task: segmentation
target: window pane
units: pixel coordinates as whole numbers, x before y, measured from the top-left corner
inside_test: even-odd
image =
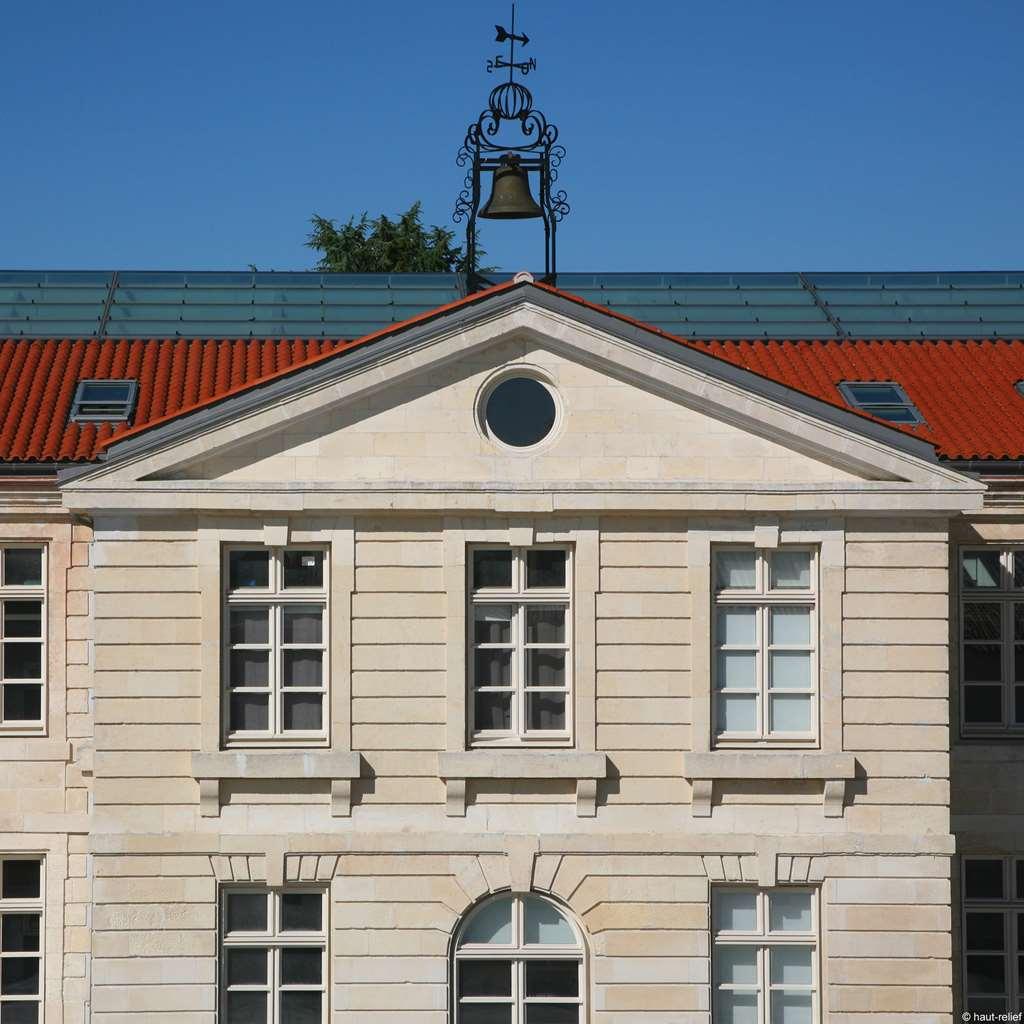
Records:
[[[507,644],[511,642],[513,609],[511,605],[493,605],[491,606],[477,606],[474,610],[474,641],[479,644]]]
[[[1016,891],[1016,898],[1019,900],[1024,900],[1024,859],[1019,859],[1015,865]],[[1024,942],[1024,933],[1022,933],[1021,938]]]
[[[524,908],[524,942],[528,945],[577,945],[577,941],[573,928],[566,918],[553,904],[534,896],[523,897]]]
[[[33,995],[39,993],[39,970],[40,962],[37,957],[13,957],[3,959],[0,963],[0,994],[7,995]]]
[[[3,581],[6,586],[42,586],[42,550],[37,548],[6,548],[3,553]]]
[[[566,574],[567,552],[563,550],[551,549],[537,549],[527,551],[527,588],[566,588]]]
[[[321,893],[284,893],[281,897],[281,927],[283,931],[296,931],[319,932],[322,926],[322,907],[323,899]]]
[[[714,926],[716,931],[736,931],[750,932],[758,930],[757,911],[757,893],[751,890],[719,891],[713,893]]]
[[[1000,555],[998,551],[990,550],[989,551],[969,552],[964,554],[962,560],[962,582],[965,589],[996,588],[1000,587]]]
[[[321,644],[323,640],[323,608],[318,606],[285,606],[283,610],[282,639],[285,644]]]
[[[723,691],[717,699],[718,719],[718,728],[720,732],[731,732],[736,733],[757,731],[757,698],[753,695],[739,695],[731,694],[727,691]]]
[[[270,656],[268,651],[246,650],[233,650],[230,654],[230,685],[237,686],[264,687],[268,685],[269,679],[269,660]]]
[[[260,644],[264,645],[269,643],[269,608],[237,608],[230,609],[230,626],[229,631],[231,644]]]
[[[713,1018],[716,1024],[758,1024],[758,993],[721,990],[716,993],[716,1012]]]
[[[1002,686],[968,686],[964,690],[965,720],[966,724],[999,724],[1002,720]]]
[[[904,404],[898,389],[894,385],[882,384],[851,383],[846,386],[856,402],[859,406],[878,404]]]
[[[41,721],[41,684],[8,684],[3,687],[3,719],[8,722],[23,721]]]
[[[964,644],[963,650],[964,664],[964,678],[968,681],[999,681],[1001,677],[1001,646],[997,644],[972,644]]]
[[[526,611],[527,620],[526,625],[526,643],[546,643],[561,644],[565,642],[565,620],[566,610],[562,607],[528,607]]]
[[[770,697],[770,727],[773,732],[796,732],[805,733],[811,731],[811,701],[809,696],[785,695],[786,696],[774,695]]]
[[[811,930],[812,924],[811,894],[804,892],[788,892],[782,891],[769,893],[769,927],[771,932],[807,932]]]
[[[968,949],[998,951],[1004,949],[1005,940],[1004,933],[1004,915],[996,912],[969,912],[966,916],[966,945]]]
[[[1024,640],[1024,604],[1018,603],[1014,603],[1014,639],[1019,641]]]
[[[574,961],[527,961],[525,968],[526,973],[525,992],[526,997],[577,997],[579,993],[579,962]]]
[[[755,689],[757,685],[756,674],[756,652],[720,651],[717,654],[718,667],[717,684],[720,689]]]
[[[716,576],[716,589],[753,589],[756,584],[756,558],[754,550],[735,550],[731,551],[721,550],[715,554]]]
[[[259,1024],[267,1020],[267,994],[262,992],[229,992],[227,998],[227,1024]]]
[[[322,981],[322,965],[323,953],[320,948],[284,948],[281,952],[281,982],[285,985],[319,985]]]
[[[774,688],[809,690],[811,686],[811,657],[810,652],[788,652],[773,652],[770,659],[771,675],[770,685]]]
[[[1024,686],[1019,686],[1015,688],[1014,701],[1014,723],[1019,725],[1024,723]]]
[[[321,1006],[322,996],[321,992],[302,992],[286,991],[281,993],[281,1019],[280,1024],[321,1024],[322,1020]]]
[[[38,1012],[39,1004],[35,1002],[10,1002],[0,1005],[0,1024],[38,1024]]]
[[[715,946],[714,957],[717,983],[748,985],[756,985],[758,980],[757,947],[751,946]]]
[[[458,1013],[459,1024],[511,1024],[512,1018],[512,1004],[466,1004],[460,1006]]]
[[[812,994],[807,992],[777,991],[771,993],[772,1006],[771,1011],[771,1024],[811,1024],[812,1018]]]
[[[7,860],[2,863],[2,887],[0,893],[3,899],[34,899],[40,897],[40,873],[41,865],[39,860]]]
[[[474,650],[474,683],[475,687],[498,686],[508,686],[511,679],[511,664],[512,652],[508,650]]]
[[[1016,551],[1012,553],[1013,565],[1013,586],[1016,588],[1024,587],[1024,551]]]
[[[473,552],[473,589],[496,588],[510,588],[512,584],[512,552],[508,550],[478,550]]]
[[[1003,861],[998,859],[967,859],[964,863],[965,899],[1001,899],[1003,895]]]
[[[772,984],[791,985],[813,985],[813,948],[800,946],[777,946],[770,949],[770,978]]]
[[[564,730],[566,726],[565,705],[565,694],[529,692],[527,696],[527,706],[528,728],[532,730]]]
[[[577,1005],[539,1004],[527,1004],[526,1009],[526,1024],[579,1024],[581,1008]]]
[[[269,588],[269,574],[270,556],[267,550],[234,550],[229,552],[229,585],[232,590],[259,588]]]
[[[284,650],[282,657],[283,686],[316,687],[321,686],[323,677],[323,652],[318,650]]]
[[[506,960],[490,961],[466,961],[458,963],[459,997],[491,997],[512,996],[512,963]]]
[[[811,636],[811,617],[810,610],[806,608],[795,608],[783,607],[771,609],[771,644],[776,645],[809,645]]]
[[[491,902],[476,912],[461,936],[460,945],[493,944],[508,945],[511,941],[511,922],[512,900],[505,898]]]
[[[562,650],[529,649],[526,653],[526,686],[563,686],[565,682],[565,672],[566,652]]]
[[[1014,680],[1019,682],[1024,680],[1024,644],[1016,644],[1014,647]]]
[[[323,568],[324,552],[317,550],[285,550],[284,555],[283,585],[286,589],[299,588],[323,588]]]
[[[22,642],[10,642],[3,645],[3,674],[5,679],[32,679],[39,680],[42,676],[42,643]]]
[[[984,1014],[1004,1012],[1006,1009],[1006,999],[980,998],[971,998],[968,1002],[968,1006],[971,1012]]]
[[[997,641],[1001,639],[1001,604],[993,602],[972,602],[965,602],[963,607],[964,621],[964,640],[993,640]]]
[[[262,893],[228,893],[226,900],[226,927],[228,932],[266,932],[268,923],[267,908],[267,896]]]
[[[228,949],[226,978],[228,986],[241,985],[265,985],[268,981],[268,973],[267,969],[268,951],[264,949]]]
[[[5,601],[3,608],[3,628],[5,637],[17,637],[42,638],[42,601]]]
[[[268,696],[258,694],[236,693],[231,695],[230,704],[230,714],[231,730],[236,731],[260,731],[269,729]]]
[[[740,646],[754,646],[756,642],[756,620],[755,609],[750,607],[719,608],[717,619],[717,641],[719,645]]]
[[[973,994],[1001,994],[1006,992],[1005,960],[1003,956],[997,955],[967,955],[966,960],[966,982],[967,990]]]
[[[811,553],[806,551],[776,551],[771,558],[771,577],[770,584],[772,589],[809,589],[811,585],[810,567],[811,563]]]
[[[5,952],[38,952],[40,948],[40,915],[32,913],[26,914],[11,913],[3,915],[0,933],[0,948]]]
[[[493,730],[508,731],[511,727],[511,693],[478,693],[474,694],[474,729],[478,731]]]
[[[305,731],[318,731],[322,729],[322,696],[318,694],[294,693],[286,693],[283,697],[283,726],[284,730]]]

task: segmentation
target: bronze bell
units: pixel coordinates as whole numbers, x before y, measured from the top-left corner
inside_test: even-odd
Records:
[[[530,190],[528,172],[520,166],[519,158],[513,154],[504,154],[499,165],[494,171],[491,197],[480,211],[479,217],[495,219],[526,219],[543,217],[543,212],[532,196]]]

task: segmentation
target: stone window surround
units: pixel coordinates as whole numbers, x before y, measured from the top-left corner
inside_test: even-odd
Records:
[[[832,817],[842,816],[846,784],[855,775],[855,758],[842,752],[842,607],[845,585],[845,528],[841,519],[787,520],[760,518],[753,523],[732,519],[692,519],[688,525],[688,568],[692,603],[692,751],[683,754],[682,774],[691,782],[693,792],[691,813],[695,818],[711,816],[715,782],[733,779],[822,780],[824,815]],[[712,549],[714,545],[750,545],[759,550],[774,550],[783,545],[815,546],[818,550],[819,662],[818,666],[819,740],[816,750],[807,750],[807,743],[735,744],[715,750],[712,743]]]
[[[607,756],[596,751],[596,597],[599,587],[599,522],[597,517],[557,517],[550,515],[517,515],[493,519],[445,517],[444,526],[447,651],[446,751],[438,755],[438,776],[445,780],[447,791],[446,809],[448,816],[465,816],[468,779],[576,779],[578,815],[595,816],[597,780],[607,776]],[[573,716],[574,734],[572,747],[548,749],[518,745],[513,748],[468,748],[467,695],[467,645],[451,639],[467,637],[468,583],[467,552],[472,544],[529,547],[539,544],[574,544],[574,578],[572,587],[574,612]]]
[[[331,783],[331,812],[334,817],[351,815],[351,783],[361,775],[361,758],[351,750],[351,605],[355,582],[354,567],[355,534],[353,517],[259,515],[244,519],[204,516],[199,520],[197,550],[201,613],[201,750],[193,754],[192,771],[200,786],[200,815],[219,816],[221,780],[235,779],[328,779]],[[221,570],[224,545],[283,547],[304,543],[326,545],[329,549],[329,623],[331,676],[328,688],[328,741],[275,742],[274,749],[222,749],[221,653],[223,604]]]

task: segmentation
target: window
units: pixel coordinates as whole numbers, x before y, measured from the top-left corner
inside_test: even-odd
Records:
[[[277,890],[238,888],[222,889],[221,916],[221,947],[219,960],[221,1020],[228,1024],[319,1024],[327,1020],[327,893],[321,889],[289,888]]]
[[[744,547],[722,547],[714,550],[714,606],[713,719],[717,742],[815,741],[817,729],[817,656],[816,552],[806,548],[760,550]]]
[[[557,409],[551,390],[541,382],[532,378],[518,376],[504,379],[487,393],[483,410],[484,427],[488,436],[509,447],[522,449],[536,446],[549,435],[556,423]]]
[[[134,410],[138,387],[137,380],[87,380],[79,382],[74,395],[70,417],[71,421],[128,421]]]
[[[38,1024],[42,1018],[43,978],[43,880],[42,861],[38,858],[0,857],[0,1020],[5,1024]]]
[[[846,402],[851,406],[881,419],[896,423],[911,424],[924,423],[923,418],[903,389],[897,384],[890,382],[841,382],[839,388]]]
[[[1024,858],[972,858],[963,859],[963,902],[964,908],[963,937],[965,1010],[978,1013],[1018,1012],[1024,1009]]]
[[[326,692],[329,675],[327,637],[327,590],[325,549],[310,547],[281,548],[231,548],[226,551],[226,613],[225,617],[224,704],[227,738],[233,742],[278,740],[323,741],[327,738]]]
[[[1024,550],[1003,550],[988,548],[961,551],[961,645],[960,650],[961,718],[964,733],[1024,732]]]
[[[455,1024],[580,1024],[585,1018],[585,960],[582,940],[576,927],[558,907],[537,895],[494,897],[471,911],[459,930],[455,950]]]
[[[476,742],[521,743],[567,742],[571,734],[571,556],[565,547],[538,547],[524,548],[475,548],[471,556],[470,663],[470,736]]]
[[[10,546],[0,549],[0,671],[0,684],[2,691],[0,726],[6,730],[40,730],[43,726],[43,695],[46,667],[45,632],[45,550],[38,546]]]
[[[713,1024],[809,1024],[820,1019],[818,977],[818,917],[815,891],[783,887],[766,891],[749,888],[712,887],[713,950]]]

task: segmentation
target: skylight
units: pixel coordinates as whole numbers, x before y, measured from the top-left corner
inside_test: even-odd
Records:
[[[78,422],[101,421],[112,422],[128,420],[134,410],[138,387],[137,380],[86,380],[79,382],[74,396],[70,416],[70,420]]]
[[[839,388],[844,398],[850,406],[890,422],[916,424],[924,421],[911,400],[898,384],[891,382],[840,382]]]

